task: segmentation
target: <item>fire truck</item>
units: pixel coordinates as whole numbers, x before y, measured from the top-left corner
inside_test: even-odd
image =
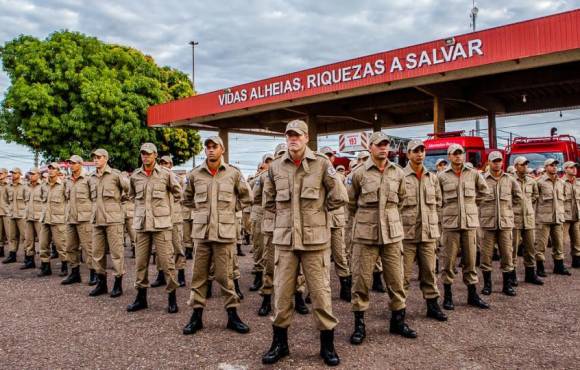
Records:
[[[570,135],[565,134],[563,135],[554,135],[546,137],[516,137],[506,149],[509,164],[512,165],[515,160],[518,156],[524,156],[530,161],[529,168],[534,169],[543,168],[545,159],[553,158],[559,161],[560,165],[567,161],[571,161],[578,162],[580,148],[577,143],[576,138]]]

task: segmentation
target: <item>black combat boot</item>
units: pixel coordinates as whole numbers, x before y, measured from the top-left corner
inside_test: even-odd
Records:
[[[19,268],[22,270],[36,268],[35,259],[34,261],[34,256],[25,256],[24,264]]]
[[[452,293],[452,285],[450,284],[444,284],[444,295],[443,308],[447,310],[454,310],[454,305]]]
[[[434,319],[438,321],[447,321],[448,317],[441,310],[438,303],[438,298],[432,298],[426,300],[427,310],[426,316]]]
[[[466,287],[468,287],[468,305],[469,305],[483,309],[488,309],[490,308],[489,304],[488,304],[479,297],[476,291],[476,284],[470,284]]]
[[[530,283],[536,285],[544,285],[544,283],[536,274],[535,269],[532,265],[532,267],[526,267],[525,270],[525,282]]]
[[[564,266],[564,260],[554,260],[554,266],[553,273],[559,275],[571,276],[571,274],[569,270]]]
[[[153,288],[164,286],[168,283],[166,283],[165,275],[163,270],[159,270],[155,281],[149,285]]]
[[[16,252],[12,251],[10,251],[8,255],[2,262],[4,264],[14,263],[17,261],[16,258]]]
[[[308,314],[309,310],[305,303],[301,293],[300,292],[296,292],[294,296],[295,307],[294,308],[296,312],[302,315]]]
[[[135,251],[135,246],[131,246],[131,258],[134,258],[132,259],[136,258]]]
[[[227,308],[227,313],[228,317],[227,328],[242,334],[249,333],[250,329],[246,324],[242,322],[237,313],[237,309],[234,307],[229,307],[231,308]]]
[[[348,277],[341,277],[339,278],[340,284],[340,299],[346,302],[350,302],[351,300],[351,289],[352,283],[351,276],[346,276]]]
[[[58,252],[54,243],[51,243],[51,250],[50,259],[55,259],[59,257]]]
[[[0,257],[5,257],[5,253],[4,246],[0,246]]]
[[[122,283],[122,276],[115,276],[114,281],[114,285],[110,294],[110,297],[115,298],[120,296],[123,294]]]
[[[269,350],[263,355],[262,360],[262,364],[273,364],[277,362],[284,357],[289,355],[288,338],[288,329],[275,326],[273,326],[273,338],[271,346]]]
[[[59,274],[59,276],[61,276],[63,277],[68,275],[68,262],[66,261],[62,261],[61,264],[61,270]]]
[[[193,258],[193,249],[191,248],[186,248],[185,251],[186,260],[192,260]]]
[[[180,287],[184,287],[186,286],[185,275],[185,270],[183,269],[179,269],[178,272],[178,283]]]
[[[237,279],[233,279],[235,291],[241,301],[242,300],[244,299],[244,296],[241,290],[239,284],[239,280]]]
[[[147,288],[137,288],[137,295],[134,302],[126,307],[128,312],[133,312],[148,308],[147,295]]]
[[[73,267],[69,276],[60,283],[63,285],[69,285],[75,283],[81,283],[80,268],[78,265],[77,267]]]
[[[185,335],[189,335],[193,334],[199,330],[203,328],[202,317],[203,312],[203,308],[194,308],[192,314],[188,323],[183,329],[183,334]]]
[[[545,270],[544,261],[536,261],[536,264],[537,276],[542,277],[547,277]]]
[[[264,294],[263,297],[261,305],[258,311],[258,315],[261,316],[267,316],[271,311],[272,310],[271,305],[271,295],[269,294]]]
[[[262,286],[263,281],[262,283],[263,272],[261,271],[256,271],[254,276],[254,280],[253,285],[248,289],[251,291],[258,291]]]
[[[362,344],[366,336],[366,333],[364,317],[364,311],[354,311],[354,330],[350,338],[350,344],[357,345]]]
[[[516,291],[512,285],[512,279],[513,277],[512,272],[503,272],[503,286],[502,291],[505,295],[510,296],[516,296]]]
[[[208,299],[212,297],[212,286],[213,280],[208,280],[207,283],[207,288],[206,299]]]
[[[340,361],[339,357],[335,350],[334,345],[334,330],[320,330],[320,355],[323,359],[325,364],[328,366],[335,366],[339,365]]]
[[[93,297],[108,293],[107,280],[106,274],[97,274],[97,283],[94,289],[90,291],[89,296]]]
[[[39,277],[49,276],[52,275],[51,267],[49,262],[41,262],[40,272],[36,275]]]
[[[382,272],[378,271],[373,273],[373,277],[372,290],[373,291],[381,293],[385,293],[386,291],[382,279]]]
[[[482,291],[481,289],[481,294],[486,295],[491,295],[492,291],[492,284],[491,271],[483,271],[484,285]]]
[[[572,256],[572,263],[571,267],[574,268],[580,268],[580,256]]]
[[[392,311],[390,323],[390,333],[398,334],[406,338],[417,338],[417,333],[408,326],[405,322],[405,308],[397,311]]]
[[[514,269],[510,272],[511,284],[513,287],[517,287],[519,285],[517,275],[517,271],[514,263]]]
[[[237,246],[237,256],[245,256],[245,253],[243,253],[241,246],[242,245],[238,243]]]
[[[98,283],[97,276],[97,275],[94,269],[90,269],[89,272],[89,279],[88,284],[89,286],[93,286],[97,284]]]
[[[168,305],[167,309],[168,313],[172,314],[178,312],[178,308],[176,296],[176,290],[174,290],[168,294]]]

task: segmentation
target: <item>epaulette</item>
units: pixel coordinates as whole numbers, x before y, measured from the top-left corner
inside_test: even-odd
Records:
[[[330,161],[326,155],[317,151],[314,151],[314,153],[315,155],[323,158],[329,161]]]

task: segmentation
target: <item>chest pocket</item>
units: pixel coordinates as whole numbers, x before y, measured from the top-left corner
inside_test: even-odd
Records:
[[[79,183],[76,187],[75,192],[76,190],[76,194],[75,195],[77,199],[85,199],[89,198],[89,194],[90,190],[87,184],[85,183]]]
[[[447,200],[452,201],[458,197],[456,184],[452,183],[448,182],[450,183],[444,183],[443,186],[443,197],[447,202]]]
[[[426,204],[436,204],[436,192],[435,185],[431,182],[430,181],[425,183],[425,200]]]
[[[208,185],[204,183],[194,184],[195,191],[194,200],[195,204],[199,203],[203,203],[207,202],[208,196]]]
[[[312,200],[320,198],[320,182],[319,178],[312,176],[304,177],[301,191],[301,195],[300,195],[302,199],[310,199]]]
[[[153,199],[164,199],[167,193],[165,186],[162,184],[155,184],[153,189],[152,196]]]
[[[278,202],[282,202],[289,201],[290,199],[289,179],[286,177],[277,177],[274,179],[276,190],[275,200]]]
[[[143,199],[144,197],[144,188],[143,184],[137,183],[139,184],[135,184],[135,199]]]
[[[234,189],[233,185],[229,184],[219,184],[219,188],[218,199],[220,201],[227,202],[231,202],[234,198]]]
[[[362,184],[361,189],[361,200],[366,204],[370,204],[379,202],[379,193],[378,195],[379,187],[379,181],[366,179]]]
[[[525,185],[525,191],[526,195],[532,196],[531,195],[533,192],[533,184],[530,183]]]
[[[104,187],[102,195],[103,195],[103,198],[115,198],[115,194],[116,194],[115,188],[111,185],[106,185],[108,186]]]
[[[475,190],[475,186],[474,182],[470,181],[466,181],[464,184],[464,196],[468,198],[474,198],[476,194]]]
[[[388,186],[387,202],[398,204],[399,202],[399,197],[398,193],[399,185],[401,180],[398,181],[394,180],[389,180],[387,184]]]
[[[19,200],[23,200],[25,199],[25,195],[23,189],[18,189],[16,192],[16,199]]]

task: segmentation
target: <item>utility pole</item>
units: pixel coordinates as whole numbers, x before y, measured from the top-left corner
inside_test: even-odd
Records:
[[[479,9],[477,7],[475,3],[475,0],[473,0],[472,3],[472,8],[470,13],[471,25],[472,31],[475,32],[476,30],[476,21]],[[479,119],[476,119],[475,124],[475,126],[476,136],[480,136],[480,123]]]
[[[188,43],[192,46],[192,87],[195,93],[196,88],[195,87],[195,47],[200,43],[193,40]],[[195,168],[196,164],[195,157],[195,153],[192,159],[192,168]]]

